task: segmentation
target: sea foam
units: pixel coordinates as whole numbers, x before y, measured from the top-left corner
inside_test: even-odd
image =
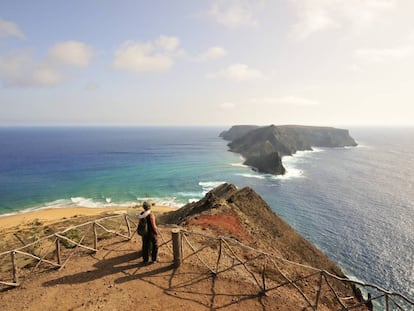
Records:
[[[238,167],[248,167],[248,166],[242,163],[230,163],[231,166]]]
[[[93,199],[81,197],[71,197],[71,200],[74,205],[82,207],[95,208],[101,207],[99,206],[101,205],[93,200]]]
[[[248,178],[265,179],[268,174],[252,173],[238,173],[234,175],[245,177]]]
[[[224,183],[226,182],[224,181],[209,181],[205,182],[199,182],[198,185],[202,187],[203,192],[203,196],[204,195],[211,190],[215,188]]]
[[[176,197],[174,196],[170,196],[172,197],[137,197],[137,202],[134,202],[133,205],[137,205],[137,204],[141,205],[144,201],[148,201],[155,204],[156,205],[162,206],[177,207],[177,208],[182,206],[187,202],[183,202]]]

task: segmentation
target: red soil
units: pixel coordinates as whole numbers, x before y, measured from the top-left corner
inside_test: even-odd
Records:
[[[233,215],[204,215],[189,220],[187,225],[196,225],[201,227],[204,229],[210,229],[218,232],[223,235],[233,236],[234,237],[245,241],[249,241],[250,237],[242,227],[239,220],[237,216]]]

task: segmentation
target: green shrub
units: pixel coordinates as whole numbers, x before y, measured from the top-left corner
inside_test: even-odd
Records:
[[[76,228],[69,231],[65,234],[66,237],[78,243],[80,242],[81,238],[81,232],[79,228]],[[61,241],[64,247],[67,248],[74,248],[75,246],[75,244],[67,240],[62,239]]]

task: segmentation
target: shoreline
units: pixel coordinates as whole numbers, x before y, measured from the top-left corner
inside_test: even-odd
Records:
[[[138,213],[143,210],[141,206],[137,207],[117,207],[97,208],[79,207],[47,208],[13,214],[11,215],[0,215],[0,231],[7,229],[34,222],[36,220],[40,221],[46,224],[49,224],[62,221],[68,218],[79,216],[97,216],[103,213],[117,213],[121,214],[126,213],[129,211],[135,211]],[[161,213],[176,210],[179,208],[168,206],[160,206],[152,206],[151,210],[157,213]]]

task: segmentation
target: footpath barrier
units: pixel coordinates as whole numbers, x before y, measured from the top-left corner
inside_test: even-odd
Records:
[[[257,286],[258,295],[267,295],[283,287],[292,287],[299,295],[311,310],[317,310],[323,299],[330,299],[338,304],[338,310],[351,310],[366,306],[370,308],[376,303],[386,310],[414,310],[414,301],[401,294],[385,290],[377,285],[369,284],[340,277],[327,271],[292,261],[277,255],[248,246],[232,238],[220,236],[214,237],[178,228],[172,228],[171,239],[166,241],[161,233],[162,246],[166,246],[172,254],[175,268],[179,268],[184,263],[191,260],[199,262],[215,278],[220,275],[236,276],[244,281],[251,282]],[[99,248],[99,241],[111,235],[119,236],[125,241],[131,240],[136,231],[131,228],[136,228],[137,224],[128,214],[105,217],[74,226],[41,238],[31,243],[18,248],[0,253],[0,265],[3,269],[0,273],[0,285],[8,287],[19,287],[26,277],[35,271],[42,269],[62,269],[71,259],[77,251],[81,249],[88,252],[97,252]],[[341,297],[338,293],[341,285],[353,288],[355,296]],[[359,288],[368,293],[368,298],[361,302],[362,296],[358,297]],[[210,250],[217,250],[213,257]],[[285,269],[293,265],[296,269]]]
[[[338,310],[351,310],[365,306],[372,309],[375,304],[387,311],[392,310],[414,310],[414,301],[401,294],[385,290],[379,286],[343,278],[324,270],[288,260],[280,256],[268,253],[244,244],[232,238],[226,237],[213,237],[181,229],[173,229],[172,235],[174,259],[174,266],[178,267],[189,258],[194,256],[214,277],[232,270],[240,268],[245,271],[244,275],[250,276],[252,282],[257,285],[259,295],[266,295],[282,287],[293,287],[301,296],[311,310],[317,310],[323,297],[331,296],[338,305]],[[347,284],[354,290],[355,296],[340,297],[336,288],[338,283]],[[217,249],[217,255],[212,259],[211,255],[203,256],[203,252],[206,248]],[[285,266],[295,266],[295,270],[301,273],[290,276],[289,273],[283,271]],[[363,299],[359,289],[362,289],[369,294],[367,299]],[[310,289],[305,286],[311,284],[312,280],[316,287]],[[315,293],[312,298],[307,292]],[[241,275],[239,270],[237,276]]]
[[[62,269],[79,249],[94,252],[98,252],[98,241],[109,234],[119,236],[126,240],[130,240],[133,234],[131,227],[132,219],[126,214],[105,217],[70,227],[62,231],[51,234],[40,238],[33,242],[18,248],[0,253],[0,267],[2,267],[0,274],[0,285],[16,287],[21,286],[21,280],[41,267],[46,268],[55,268]],[[64,246],[64,252],[62,249],[62,243]]]

